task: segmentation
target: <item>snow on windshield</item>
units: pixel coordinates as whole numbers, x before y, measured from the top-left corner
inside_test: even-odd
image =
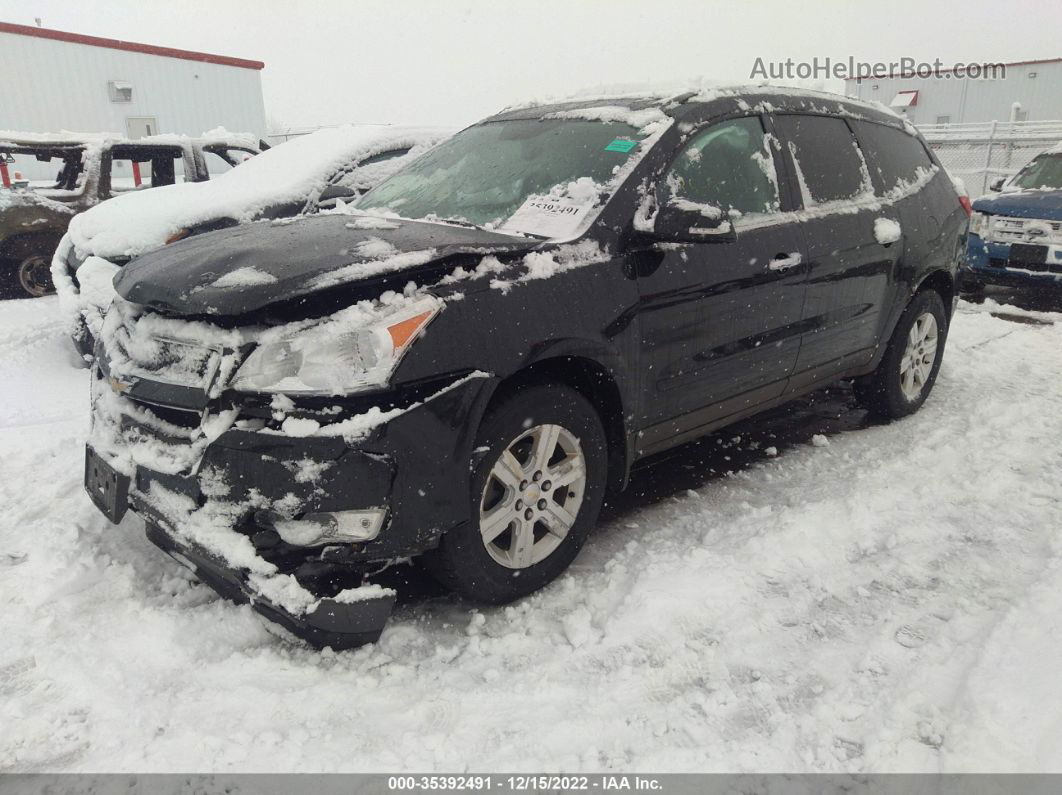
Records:
[[[596,210],[672,122],[657,108],[637,111],[611,105],[554,113],[542,118],[489,121],[467,129],[368,193],[355,206],[359,210],[417,219],[462,221],[493,229],[557,239],[573,238],[588,226]]]
[[[1011,180],[1011,186],[1021,189],[1031,189],[1054,190],[1062,188],[1062,144],[1060,147],[1039,156],[1026,166]]]
[[[410,149],[415,156],[446,136],[447,132],[433,129],[344,126],[320,130],[281,144],[206,182],[179,184],[114,198],[75,218],[70,227],[71,237],[79,253],[107,257],[135,256],[158,247],[180,229],[222,218],[232,218],[238,221],[252,220],[268,207],[308,199],[313,192],[320,191],[339,170],[357,161],[394,149]]]

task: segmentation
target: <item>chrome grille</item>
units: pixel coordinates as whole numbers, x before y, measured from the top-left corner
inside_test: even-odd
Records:
[[[989,229],[988,240],[992,242],[1005,244],[1016,243],[1025,243],[1045,245],[1062,245],[1062,221],[1052,221],[1004,216],[988,216]]]

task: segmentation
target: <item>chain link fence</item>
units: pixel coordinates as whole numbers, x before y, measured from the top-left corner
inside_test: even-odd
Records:
[[[989,184],[998,177],[1013,175],[1042,151],[1062,141],[1062,121],[993,122],[949,124],[920,124],[919,129],[943,165],[950,174],[963,180],[971,197],[976,197],[988,191]]]

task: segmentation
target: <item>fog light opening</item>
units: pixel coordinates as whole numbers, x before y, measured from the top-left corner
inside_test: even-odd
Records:
[[[333,544],[366,542],[375,539],[381,530],[386,516],[386,509],[380,508],[308,514],[298,519],[271,518],[271,524],[284,542],[294,546],[317,546]]]

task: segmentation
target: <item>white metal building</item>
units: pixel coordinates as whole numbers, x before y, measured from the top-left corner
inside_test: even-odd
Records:
[[[248,132],[262,138],[267,132],[261,81],[263,62],[136,43],[0,22],[0,74],[3,78],[0,94],[0,129],[33,132],[77,131],[115,133],[133,138],[162,133],[196,136],[220,126],[232,132]]]
[[[999,121],[1037,121],[1062,119],[1062,58],[1005,63],[1005,77],[983,78],[958,78],[953,71],[944,72],[938,77],[918,78],[853,78],[845,81],[845,94],[866,100],[877,100],[903,113],[916,125],[952,124]]]

